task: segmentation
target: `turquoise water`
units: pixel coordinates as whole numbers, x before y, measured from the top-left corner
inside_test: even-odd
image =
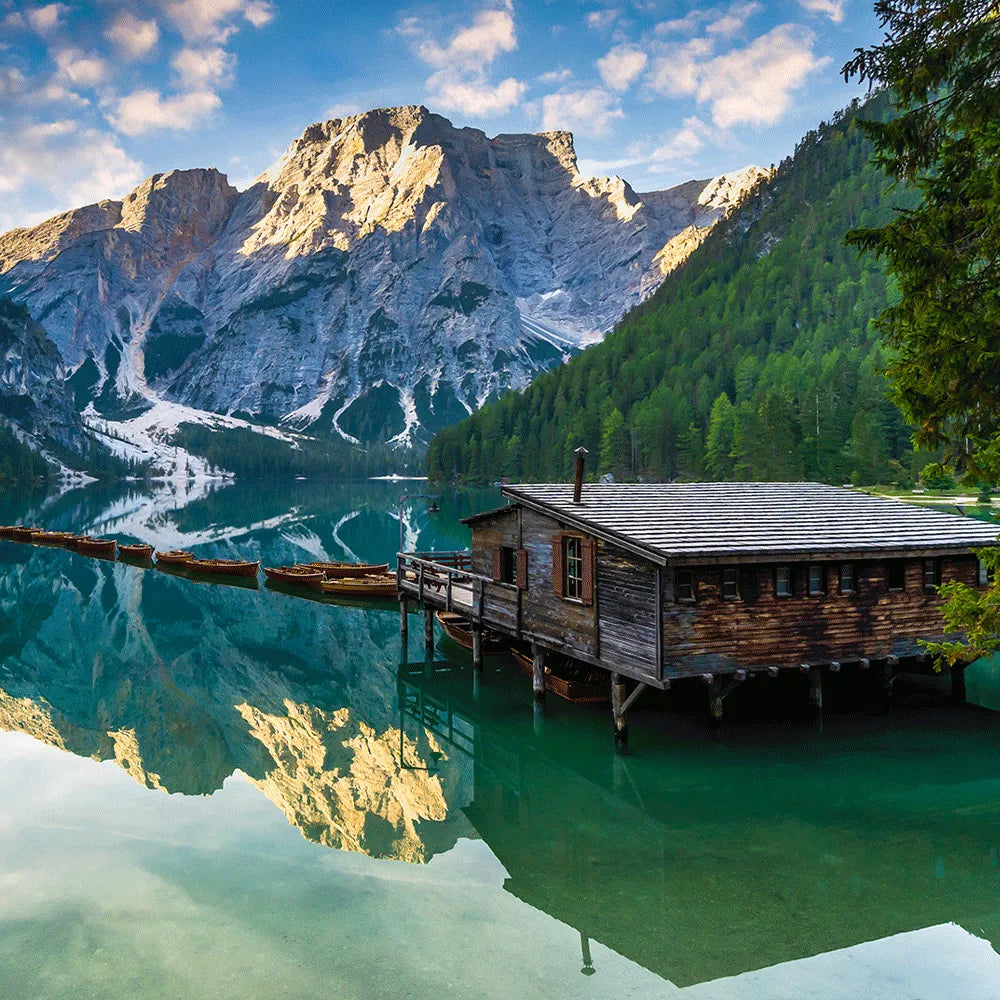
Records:
[[[746,709],[716,734],[697,715],[652,696],[637,705],[627,758],[613,755],[607,708],[548,702],[542,716],[533,714],[528,681],[504,658],[490,664],[479,684],[465,655],[442,639],[429,663],[415,617],[408,651],[401,650],[396,606],[320,604],[278,592],[217,585],[43,548],[0,542],[0,998],[56,998],[628,997],[767,998],[1000,998],[1000,715],[974,706],[956,710],[926,685],[902,686],[887,717],[850,702],[821,721]],[[75,491],[60,498],[0,498],[0,520],[133,537],[206,555],[261,557],[266,565],[315,558],[391,559],[397,547],[399,483],[334,487],[303,482],[282,486],[235,485],[215,492]],[[442,496],[436,515],[419,499],[406,505],[403,527],[408,547],[458,547],[468,543],[459,518],[498,499],[487,491]],[[970,698],[1000,707],[1000,681],[987,663],[969,674]]]

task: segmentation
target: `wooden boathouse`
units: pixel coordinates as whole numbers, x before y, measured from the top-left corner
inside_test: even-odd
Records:
[[[848,489],[812,483],[583,484],[580,473],[575,484],[504,485],[505,506],[466,518],[473,534],[470,553],[400,553],[398,577],[404,631],[408,601],[424,608],[426,641],[433,643],[433,610],[444,609],[467,616],[473,630],[475,662],[482,663],[478,640],[484,627],[532,647],[535,696],[544,697],[545,656],[550,652],[566,655],[609,673],[617,743],[627,741],[626,710],[645,687],[666,688],[680,679],[696,678],[707,684],[711,714],[719,720],[726,695],[751,674],[807,671],[813,703],[822,704],[822,670],[839,671],[846,663],[883,672],[887,685],[893,672],[927,660],[919,640],[943,638],[938,584],[955,580],[977,587],[989,582],[976,551],[995,543],[998,527],[968,518]],[[627,696],[626,678],[637,683]]]

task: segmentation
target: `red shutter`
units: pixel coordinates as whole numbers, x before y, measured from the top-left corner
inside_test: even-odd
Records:
[[[596,546],[593,539],[585,538],[582,542],[582,600],[585,605],[592,605],[594,601],[595,555]]]
[[[491,565],[493,582],[500,582],[502,578],[502,552],[500,547],[495,547],[491,549],[492,567]]]
[[[524,549],[517,550],[516,574],[518,588],[522,590],[526,590],[528,586],[528,552]]]
[[[557,534],[552,536],[552,579],[553,589],[556,595],[560,597],[564,596],[563,567],[563,534]]]

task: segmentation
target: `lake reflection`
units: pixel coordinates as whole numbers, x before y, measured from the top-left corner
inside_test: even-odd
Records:
[[[0,879],[0,979],[4,1000],[47,997],[528,997],[998,997],[1000,985],[1000,768],[995,714],[922,700],[884,717],[828,716],[822,731],[803,723],[730,725],[720,735],[651,701],[632,723],[634,756],[615,758],[604,708],[548,704],[543,719],[533,719],[528,682],[503,660],[476,685],[465,656],[441,642],[433,663],[425,663],[419,628],[401,651],[395,606],[342,606],[206,582],[4,541],[0,546]],[[147,496],[80,491],[48,500],[6,498],[2,517],[195,549],[199,555],[260,557],[266,565],[315,558],[391,561],[398,542],[397,485],[293,484]],[[458,518],[497,500],[486,491],[443,496],[436,515],[419,499],[404,506],[406,545],[427,549],[467,544]]]

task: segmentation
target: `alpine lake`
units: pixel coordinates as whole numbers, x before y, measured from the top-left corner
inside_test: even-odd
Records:
[[[467,654],[441,634],[428,660],[419,618],[412,618],[408,650],[401,647],[398,604],[333,603],[270,588],[230,586],[50,548],[0,541],[0,997],[4,1000],[435,998],[651,998],[835,1000],[996,1000],[1000,995],[1000,687],[1000,666],[983,662],[969,668],[967,706],[949,704],[946,681],[901,679],[887,715],[857,693],[829,691],[823,719],[805,716],[799,690],[763,699],[748,682],[746,697],[717,731],[682,691],[642,696],[630,721],[631,754],[615,756],[607,706],[567,704],[550,695],[543,711],[534,711],[529,681],[508,657],[489,658],[479,680]],[[497,504],[498,490],[443,493],[431,514],[419,483],[300,483],[88,488],[51,496],[0,493],[0,521],[137,540],[221,558],[260,558],[264,566],[332,558],[394,563],[401,521],[407,549],[463,549],[470,539],[459,518]]]

